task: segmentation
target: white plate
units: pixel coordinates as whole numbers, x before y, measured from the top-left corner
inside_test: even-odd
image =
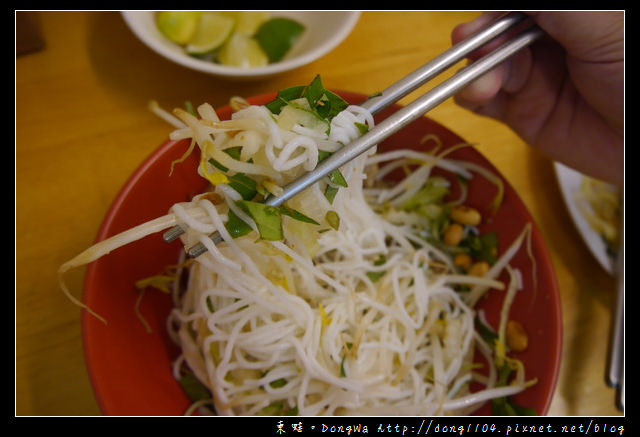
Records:
[[[598,262],[608,273],[613,274],[615,270],[615,262],[607,252],[607,247],[601,236],[591,227],[577,205],[576,200],[576,194],[580,189],[580,185],[584,175],[576,170],[559,163],[555,163],[554,166],[559,185],[570,215],[577,229],[591,252]]]

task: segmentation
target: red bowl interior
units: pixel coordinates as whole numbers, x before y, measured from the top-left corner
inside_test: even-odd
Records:
[[[140,311],[153,330],[150,334],[135,314],[134,310],[139,293],[134,285],[137,280],[161,272],[164,266],[174,263],[183,247],[179,242],[166,244],[159,235],[153,235],[118,249],[94,262],[87,268],[83,302],[107,320],[106,325],[86,312],[83,316],[83,336],[86,360],[95,394],[104,415],[132,416],[182,415],[191,403],[171,373],[171,364],[179,351],[167,334],[166,319],[172,305],[169,295],[153,291],[147,292],[140,304]],[[519,235],[526,223],[532,223],[532,248],[536,268],[524,250],[520,250],[511,264],[522,271],[525,289],[518,293],[512,308],[513,318],[522,322],[529,335],[529,348],[518,356],[525,364],[528,378],[537,378],[539,383],[514,397],[518,403],[536,410],[540,416],[547,413],[555,388],[559,366],[562,337],[561,310],[558,287],[549,255],[540,232],[528,210],[512,187],[503,179],[505,186],[504,201],[498,213],[482,225],[482,231],[497,231],[501,249],[505,249]],[[187,141],[167,141],[140,166],[118,194],[101,227],[96,242],[166,213],[175,202],[188,201],[208,185],[195,171],[198,161],[196,153],[169,173],[171,161],[180,158],[188,146]],[[379,145],[380,150],[391,147],[418,147],[420,139],[429,133],[437,134],[446,148],[464,142],[455,133],[426,117],[422,117]],[[496,193],[495,186],[479,175],[469,185],[470,203],[483,211]],[[486,311],[488,320],[496,327],[504,292],[492,290],[478,305]],[[502,177],[489,161],[470,146],[451,152],[450,157],[474,162]],[[338,92],[350,103],[361,103],[366,96],[347,92]],[[263,104],[273,99],[275,93],[248,99],[252,104]],[[400,107],[394,106],[376,116],[379,121]],[[218,111],[221,118],[228,118],[232,112],[228,106]],[[486,405],[475,414],[490,415],[490,406]]]

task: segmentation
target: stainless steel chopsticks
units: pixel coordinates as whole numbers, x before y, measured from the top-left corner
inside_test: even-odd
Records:
[[[473,81],[494,68],[520,50],[540,38],[544,32],[531,23],[524,30],[488,54],[465,67],[406,106],[397,111],[356,140],[338,150],[318,165],[315,169],[284,187],[282,195],[267,199],[265,203],[272,206],[279,206],[299,193],[393,134],[457,93]],[[527,20],[526,14],[512,12],[503,16],[485,28],[457,44],[373,97],[360,104],[372,113],[376,113],[392,104],[462,60],[470,54],[493,39]],[[164,241],[172,241],[181,235],[184,231],[181,227],[177,226],[164,233]],[[188,256],[197,257],[208,250],[201,242],[188,249]],[[217,232],[209,235],[216,245],[222,239]]]
[[[607,372],[607,378],[609,385],[616,388],[616,400],[618,409],[624,412],[625,402],[625,386],[624,382],[625,370],[625,335],[624,312],[625,288],[624,263],[624,213],[623,211],[620,230],[621,232],[621,243],[618,249],[616,268],[617,292],[613,316],[613,320],[611,328],[610,341],[609,362]]]

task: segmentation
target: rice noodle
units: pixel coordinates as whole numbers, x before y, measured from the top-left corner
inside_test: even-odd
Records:
[[[491,347],[479,340],[474,328],[475,303],[488,288],[504,289],[504,285],[496,279],[521,245],[523,235],[507,250],[485,278],[472,278],[455,273],[448,256],[426,242],[408,214],[397,214],[393,223],[377,212],[378,205],[401,205],[425,184],[436,166],[470,179],[477,168],[440,156],[404,149],[374,155],[374,150],[353,160],[341,169],[349,187],[340,187],[331,204],[322,194],[326,180],[302,192],[289,205],[320,222],[320,227],[283,218],[285,241],[258,240],[256,223],[235,204],[241,194],[222,182],[214,189],[225,201],[215,204],[203,197],[173,207],[170,214],[97,244],[61,267],[61,274],[73,267],[91,261],[141,237],[180,224],[189,229],[182,238],[186,246],[200,240],[209,250],[184,268],[189,274],[186,289],[174,294],[175,306],[166,325],[183,350],[172,371],[178,379],[185,364],[211,392],[218,415],[264,414],[277,405],[279,414],[294,411],[302,415],[335,414],[457,414],[470,412],[490,399],[523,391],[525,383],[496,388],[495,370],[483,378],[471,372],[474,352],[477,348],[492,361]],[[175,111],[177,118],[161,114],[176,126],[172,138],[189,138],[200,148],[203,165],[208,166],[211,158],[228,168],[228,172],[249,174],[274,190],[318,164],[318,150],[335,150],[336,144],[347,144],[360,134],[354,122],[373,126],[373,116],[362,107],[350,106],[333,119],[329,134],[297,126],[287,132],[277,125],[277,117],[263,108],[239,102],[231,121],[221,121],[209,105],[199,106],[200,119],[184,111]],[[391,188],[364,187],[368,167],[382,165],[376,177],[383,178],[403,161],[419,168]],[[232,212],[253,229],[245,237],[233,238],[224,226]],[[249,145],[238,160],[223,151],[244,141]],[[475,286],[467,298],[460,295],[453,287],[461,282]],[[338,229],[329,227],[325,218],[331,210],[341,219]],[[469,382],[481,378],[487,388],[470,394]],[[224,241],[215,246],[207,236],[216,229]],[[429,267],[436,264],[445,266],[444,272]],[[370,273],[383,275],[371,280]]]

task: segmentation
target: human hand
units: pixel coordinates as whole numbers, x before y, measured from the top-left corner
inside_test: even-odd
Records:
[[[479,114],[502,121],[509,126],[530,145],[540,150],[551,159],[559,161],[584,173],[622,186],[624,181],[624,16],[622,12],[573,12],[533,12],[527,13],[548,36],[520,52],[461,91],[455,98],[458,104]],[[487,24],[500,13],[490,11],[472,21],[457,26],[452,33],[452,40],[454,44]],[[472,58],[479,56],[484,52],[480,49]]]

